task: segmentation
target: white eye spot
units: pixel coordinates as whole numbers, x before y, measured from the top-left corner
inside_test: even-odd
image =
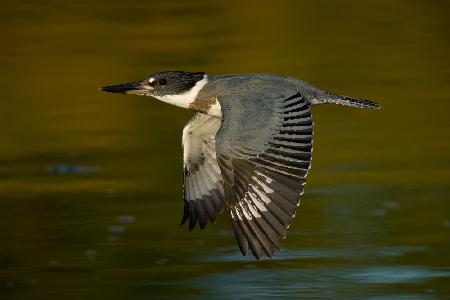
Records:
[[[148,81],[150,82],[148,83],[151,83],[155,81],[155,79],[154,78],[150,78]]]

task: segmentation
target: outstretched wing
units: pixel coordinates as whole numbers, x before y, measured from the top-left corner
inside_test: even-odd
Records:
[[[206,225],[208,217],[214,223],[217,213],[222,212],[224,206],[223,202],[224,196],[222,176],[216,159],[215,146],[215,136],[221,124],[221,120],[198,112],[186,125],[183,130],[183,135],[182,139],[184,151],[184,211],[181,224],[184,224],[189,218],[189,229],[192,230],[197,222],[202,230]]]
[[[231,218],[236,238],[242,253],[246,256],[249,248],[258,260],[263,252],[271,258],[275,250],[281,249],[281,241],[285,236],[287,229],[299,203],[311,161],[313,126],[310,110],[310,102],[297,92],[294,96],[288,97],[278,94],[271,99],[266,96],[246,93],[238,99],[227,96],[218,99],[222,107],[223,114],[222,125],[216,137],[216,152],[224,183],[225,196],[230,208]]]

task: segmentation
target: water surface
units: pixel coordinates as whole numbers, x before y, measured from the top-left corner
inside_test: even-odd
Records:
[[[450,66],[448,58],[450,51],[450,5],[445,1],[281,1],[277,2],[193,1],[20,1],[2,0],[0,12],[2,43],[0,50],[0,269],[0,295],[2,299],[99,299],[210,298],[237,299],[263,298],[388,299],[442,299],[450,297],[450,117]],[[182,212],[182,165],[181,130],[193,113],[148,98],[101,93],[96,90],[103,85],[140,79],[152,72],[176,69],[214,73],[272,72],[297,77],[335,92],[377,100],[383,106],[381,111],[355,109],[332,105],[314,108],[315,138],[313,165],[297,216],[292,222],[283,253],[270,260],[259,261],[240,255],[226,215],[203,231],[178,226]]]

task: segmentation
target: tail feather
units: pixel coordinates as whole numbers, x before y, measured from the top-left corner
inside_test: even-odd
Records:
[[[340,98],[327,100],[326,102],[344,105],[347,106],[362,108],[365,108],[380,109],[380,105],[374,101],[362,99],[348,97],[346,96],[341,96]]]
[[[328,97],[325,99],[320,99],[325,103],[332,103],[337,104],[354,107],[363,108],[380,109],[380,105],[374,101],[356,98],[354,98],[346,96],[342,96],[331,93],[327,93]]]

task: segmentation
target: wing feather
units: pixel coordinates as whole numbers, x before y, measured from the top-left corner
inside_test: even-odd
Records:
[[[290,97],[276,97],[272,99],[262,99],[256,95],[249,95],[240,99],[218,98],[225,111],[222,121],[222,125],[216,136],[216,146],[217,160],[223,177],[226,197],[236,238],[242,253],[247,256],[249,248],[257,260],[264,254],[270,257],[282,247],[281,240],[285,238],[286,232],[299,204],[311,160],[313,127],[310,111],[310,104],[299,92]],[[263,110],[259,106],[263,105]]]
[[[205,227],[208,221],[215,222],[216,215],[223,211],[224,202],[223,182],[219,167],[216,160],[215,141],[215,136],[220,126],[220,119],[199,113],[188,122],[183,131],[184,165],[184,205],[183,216],[180,224],[183,224],[189,220],[189,229],[192,230],[198,222],[201,229]]]

